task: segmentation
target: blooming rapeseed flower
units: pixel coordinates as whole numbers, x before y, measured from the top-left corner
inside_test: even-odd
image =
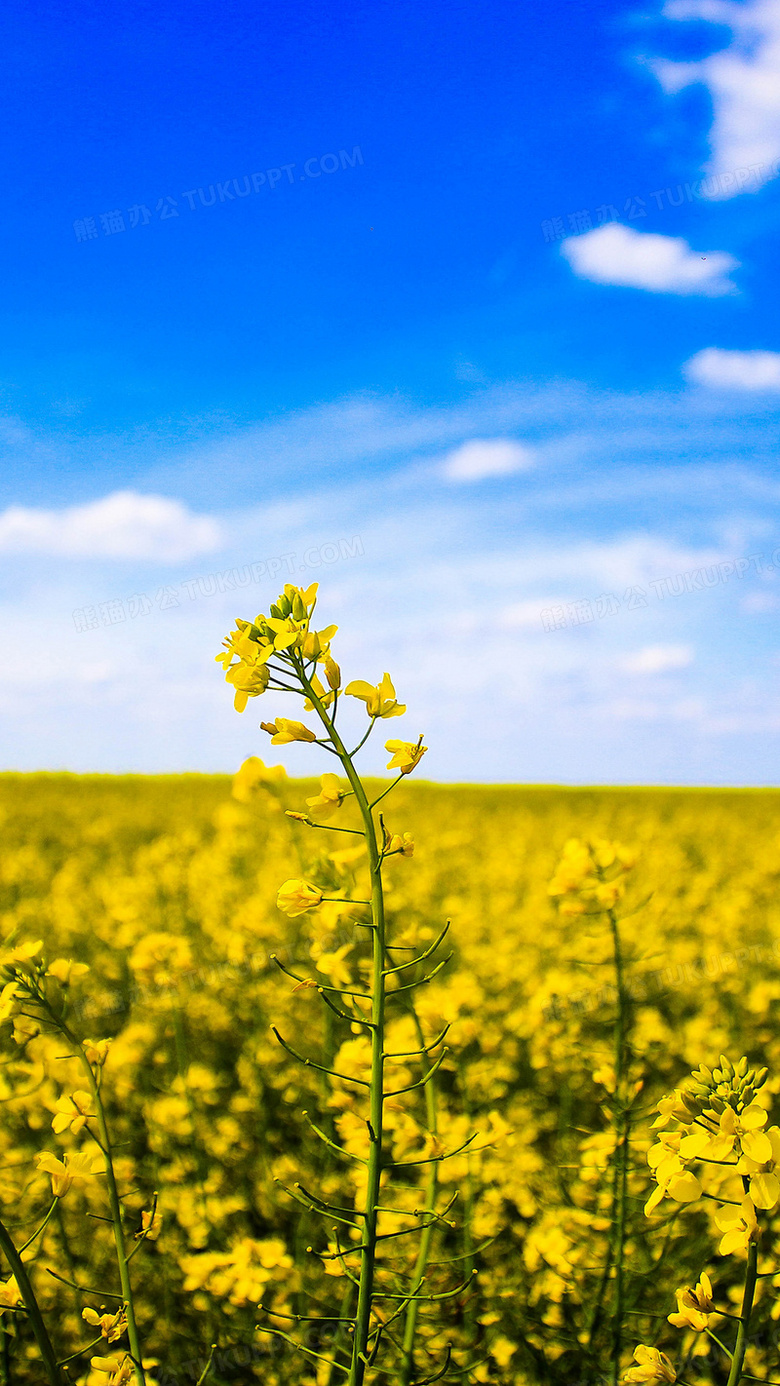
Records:
[[[292,879],[283,883],[277,894],[277,907],[290,917],[295,917],[319,905],[323,898],[323,892],[313,885],[300,879]]]
[[[0,1316],[7,1309],[16,1309],[23,1305],[24,1301],[18,1286],[15,1276],[12,1275],[9,1279],[0,1283]]]
[[[638,1345],[633,1354],[635,1361],[638,1365],[627,1370],[623,1377],[624,1382],[637,1383],[647,1383],[658,1382],[675,1383],[677,1379],[677,1374],[669,1358],[662,1352],[654,1348]]]
[[[666,1147],[653,1146],[648,1153],[648,1160],[657,1181],[657,1186],[646,1203],[644,1209],[646,1216],[650,1216],[666,1196],[683,1203],[693,1202],[701,1196],[702,1187],[697,1177],[691,1172],[686,1170],[680,1157]]]
[[[746,1251],[749,1243],[758,1240],[759,1233],[754,1204],[750,1197],[746,1196],[741,1201],[739,1214],[735,1217],[730,1210],[716,1214],[715,1221],[723,1234],[719,1246],[719,1254],[725,1256],[737,1251]]]
[[[339,783],[339,777],[333,773],[327,772],[321,776],[321,789],[319,795],[306,798],[307,805],[321,818],[326,820],[332,817],[341,806],[346,796]]]
[[[740,1174],[748,1176],[750,1197],[756,1207],[766,1210],[773,1208],[780,1198],[780,1179],[776,1171],[780,1163],[780,1130],[773,1125],[765,1134],[771,1145],[771,1154],[768,1160],[756,1160],[745,1152],[744,1140],[742,1144],[743,1151],[736,1168]]]
[[[397,701],[394,688],[389,673],[385,673],[381,681],[375,687],[362,680],[351,681],[345,689],[345,694],[364,701],[368,716],[372,718],[388,718],[403,715],[406,711],[406,706]]]
[[[41,1152],[36,1157],[39,1170],[49,1173],[51,1177],[52,1193],[55,1197],[64,1197],[72,1187],[78,1188],[83,1187],[89,1179],[104,1171],[104,1162],[102,1154],[93,1155],[86,1152],[78,1152],[71,1155],[65,1154],[61,1161],[49,1152]]]
[[[59,1134],[69,1129],[74,1135],[79,1133],[86,1124],[89,1117],[94,1114],[89,1110],[92,1104],[92,1098],[89,1092],[82,1090],[77,1090],[69,1095],[64,1095],[59,1098],[56,1105],[56,1113],[52,1122],[52,1128],[55,1133]]]
[[[702,1272],[700,1280],[694,1289],[687,1287],[676,1290],[677,1312],[668,1315],[668,1321],[676,1327],[687,1328],[700,1332],[709,1327],[710,1318],[714,1310],[711,1281],[706,1272]]]
[[[393,759],[387,764],[387,769],[398,769],[401,775],[411,774],[428,748],[422,745],[422,736],[417,743],[409,743],[399,740],[390,740],[386,742],[385,749],[391,753]]]
[[[90,1307],[82,1309],[82,1317],[87,1324],[100,1330],[101,1335],[109,1342],[116,1342],[127,1327],[127,1317],[124,1306],[114,1313],[99,1313]]]
[[[89,1360],[93,1370],[106,1373],[108,1377],[107,1386],[124,1386],[132,1381],[134,1374],[132,1360],[128,1354],[117,1353],[104,1358],[93,1357]]]

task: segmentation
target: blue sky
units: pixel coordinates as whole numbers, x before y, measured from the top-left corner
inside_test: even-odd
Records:
[[[428,734],[427,774],[444,780],[777,784],[780,743],[780,479],[777,462],[780,367],[777,236],[780,213],[780,0],[670,0],[663,6],[427,5],[178,6],[164,1],[107,17],[103,6],[9,5],[1,19],[6,129],[0,353],[0,629],[0,763],[9,769],[232,770],[246,753],[267,754],[255,703],[239,718],[212,658],[234,616],[264,610],[284,580],[321,581],[323,610],[341,622],[345,671],[373,679],[389,668],[411,712],[392,731]],[[312,767],[295,747],[283,758],[293,772]]]

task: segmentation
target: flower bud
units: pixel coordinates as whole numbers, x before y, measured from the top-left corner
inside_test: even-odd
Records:
[[[745,1078],[748,1072],[748,1061],[747,1056],[742,1056],[739,1061],[736,1068],[737,1075],[741,1078]]]
[[[324,661],[324,666],[327,682],[332,690],[337,691],[341,685],[341,672],[339,666],[331,656],[327,655]]]

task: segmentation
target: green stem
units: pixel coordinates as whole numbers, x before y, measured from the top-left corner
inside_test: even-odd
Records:
[[[0,1221],[0,1246],[8,1261],[22,1296],[41,1356],[45,1365],[51,1386],[63,1386],[63,1379],[57,1362],[57,1358],[46,1327],[25,1266],[5,1226]]]
[[[475,1264],[475,1247],[473,1233],[474,1210],[476,1202],[475,1179],[472,1153],[470,1149],[466,1151],[467,1170],[464,1185],[464,1196],[462,1222],[463,1230],[463,1276],[464,1280],[473,1275]],[[476,1314],[476,1297],[469,1292],[464,1310],[464,1326],[467,1345],[471,1348],[475,1346],[477,1333]],[[470,1129],[474,1129],[473,1107],[466,1079],[465,1064],[459,1060],[458,1067],[459,1086],[462,1095],[463,1109],[468,1121]]]
[[[406,1310],[404,1335],[402,1347],[403,1355],[398,1386],[408,1386],[414,1374],[414,1347],[420,1301],[416,1298],[411,1300]],[[418,1295],[423,1283],[430,1254],[434,1228],[433,1216],[422,1230],[410,1294]],[[424,1086],[428,1132],[435,1137],[438,1129],[435,1082],[432,1077]],[[429,1166],[425,1199],[425,1208],[432,1214],[435,1208],[438,1186],[438,1162],[433,1161]],[[408,1003],[422,1052],[419,1060],[426,1077],[431,1067],[424,1050],[425,1039],[420,1021],[413,1004]]]
[[[38,1228],[19,1250],[20,1257],[44,1230],[58,1205],[59,1199],[55,1197],[42,1223]]]
[[[137,1386],[146,1386],[140,1342],[136,1322],[132,1287],[126,1251],[121,1207],[114,1169],[111,1142],[99,1088],[93,1069],[83,1049],[71,1035],[87,1075],[94,1102],[100,1137],[100,1143],[106,1158],[105,1170],[122,1295],[126,1310],[128,1339]]]
[[[6,1323],[0,1324],[0,1383],[4,1386],[11,1386],[10,1334]]]
[[[613,1188],[613,1204],[615,1287],[612,1344],[612,1384],[617,1386],[620,1378],[620,1365],[624,1312],[624,1255],[626,1236],[626,1224],[630,1118],[625,1087],[627,1020],[622,949],[618,922],[614,912],[610,909],[609,918],[612,931],[617,994],[617,1003],[614,1040],[615,1058],[616,1144],[615,1150],[616,1176]]]
[[[342,1364],[341,1359],[344,1355],[351,1353],[351,1346],[346,1329],[346,1323],[350,1319],[354,1295],[354,1285],[347,1279],[339,1313],[339,1320],[332,1347],[333,1361],[327,1380],[327,1386],[336,1386],[336,1382],[343,1383],[343,1376],[339,1369]]]
[[[746,1353],[750,1322],[757,1279],[758,1244],[752,1241],[748,1246],[748,1255],[743,1297],[737,1335],[727,1386],[738,1386],[743,1378],[742,1370]]]
[[[367,1187],[363,1216],[364,1224],[358,1294],[352,1355],[348,1386],[363,1386],[367,1363],[376,1256],[377,1226],[377,1210],[382,1164],[385,996],[384,964],[386,951],[384,901],[381,873],[381,852],[372,811],[361,779],[334,725],[313,688],[300,661],[297,666],[300,677],[340,760],[355,796],[363,820],[369,859],[371,884],[372,940],[373,945],[372,976],[370,1108],[370,1140],[367,1170]]]

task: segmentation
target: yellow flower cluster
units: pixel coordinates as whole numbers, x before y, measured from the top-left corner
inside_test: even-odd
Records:
[[[267,615],[259,614],[252,623],[237,618],[236,629],[224,640],[225,650],[215,657],[224,667],[226,680],[235,688],[234,701],[236,710],[243,711],[249,698],[261,695],[267,689],[270,679],[268,664],[273,656],[295,650],[305,659],[323,663],[330,678],[336,677],[336,688],[339,684],[337,665],[329,657],[330,642],[338,627],[332,625],[318,632],[310,630],[310,620],[316,603],[317,583],[304,590],[288,584]],[[283,728],[277,735],[285,739]],[[300,727],[300,723],[292,722],[291,726]]]
[[[637,851],[604,839],[590,841],[571,837],[564,845],[563,853],[548,888],[549,895],[557,899],[559,910],[563,916],[575,917],[580,915],[602,913],[615,907],[624,895],[627,875],[636,863]]]
[[[478,1268],[475,1286],[423,1306],[421,1349],[438,1363],[449,1341],[457,1370],[474,1362],[471,1380],[505,1386],[563,1386],[604,1376],[610,1321],[593,1313],[610,1244],[617,1097],[641,1082],[640,1102],[664,1120],[649,1134],[643,1114],[632,1127],[626,1197],[631,1324],[624,1337],[621,1377],[629,1382],[725,1380],[713,1338],[734,1313],[750,1247],[761,1254],[757,1299],[771,1331],[775,1297],[770,1250],[780,1231],[778,1139],[771,1112],[780,1091],[780,906],[777,894],[780,794],[760,792],[449,788],[401,777],[384,841],[386,889],[398,964],[429,947],[448,917],[458,944],[451,964],[418,993],[418,1015],[426,1044],[447,1029],[437,1132],[428,1134],[424,1090],[402,1091],[389,1103],[386,1157],[413,1162],[476,1140],[439,1168],[447,1198],[460,1194],[435,1235],[428,1289],[439,1296]],[[359,1085],[320,1070],[365,1077],[367,1033],[318,1004],[317,987],[367,988],[369,868],[345,776],[293,782],[252,756],[232,783],[225,777],[1,776],[0,930],[6,956],[44,967],[47,995],[64,1013],[98,1079],[111,1126],[142,1334],[161,1366],[149,1379],[198,1379],[213,1341],[246,1352],[215,1375],[279,1386],[315,1386],[318,1370],[256,1324],[287,1332],[307,1290],[333,1320],[344,1312],[336,1239],[355,1244],[350,1228],[301,1208],[302,1188],[351,1214],[362,1194],[360,1179],[312,1130],[312,1123],[360,1156],[370,1143]],[[0,996],[1,1213],[21,1246],[59,1196],[31,1266],[62,1359],[99,1336],[71,1376],[92,1386],[129,1378],[120,1305],[105,1203],[106,1180],[84,1073],[57,1035],[27,1019],[12,986]],[[407,1056],[419,1043],[399,972],[389,981],[388,1086],[400,1091],[417,1080]],[[612,1052],[616,994],[602,927],[610,910],[621,917],[632,1059],[618,1082]],[[381,1232],[418,1224],[427,1166],[410,1164],[383,1179]],[[16,1327],[12,1349],[31,1343],[17,1284],[4,1264],[0,1323]],[[775,1380],[776,1354],[769,1333],[751,1346],[750,1373]],[[396,775],[415,758],[416,742],[392,748]],[[674,1179],[692,1177],[702,1194],[682,1205]],[[268,620],[299,626],[273,635],[307,638],[292,609]],[[277,1043],[270,1026],[315,1063],[304,1067]],[[285,815],[302,811],[328,828],[316,834]],[[44,1379],[23,1355],[13,1380]],[[349,707],[366,725],[374,715],[361,697]],[[106,1292],[79,1297],[66,1281]],[[642,1207],[664,1189],[647,1219]]]
[[[768,1112],[755,1097],[767,1081],[768,1069],[752,1070],[745,1055],[735,1065],[723,1054],[714,1070],[703,1064],[693,1073],[689,1082],[658,1103],[659,1116],[653,1124],[661,1130],[658,1142],[648,1151],[648,1161],[657,1183],[644,1211],[650,1216],[666,1196],[685,1204],[699,1199],[703,1192],[700,1178],[687,1167],[695,1162],[711,1164],[721,1173],[721,1183],[732,1174],[739,1177],[739,1215],[731,1218],[724,1211],[717,1216],[722,1233],[720,1252],[722,1256],[746,1247],[757,1235],[755,1208],[773,1209],[780,1199],[780,1180],[774,1171],[780,1159],[780,1128],[767,1126]]]

